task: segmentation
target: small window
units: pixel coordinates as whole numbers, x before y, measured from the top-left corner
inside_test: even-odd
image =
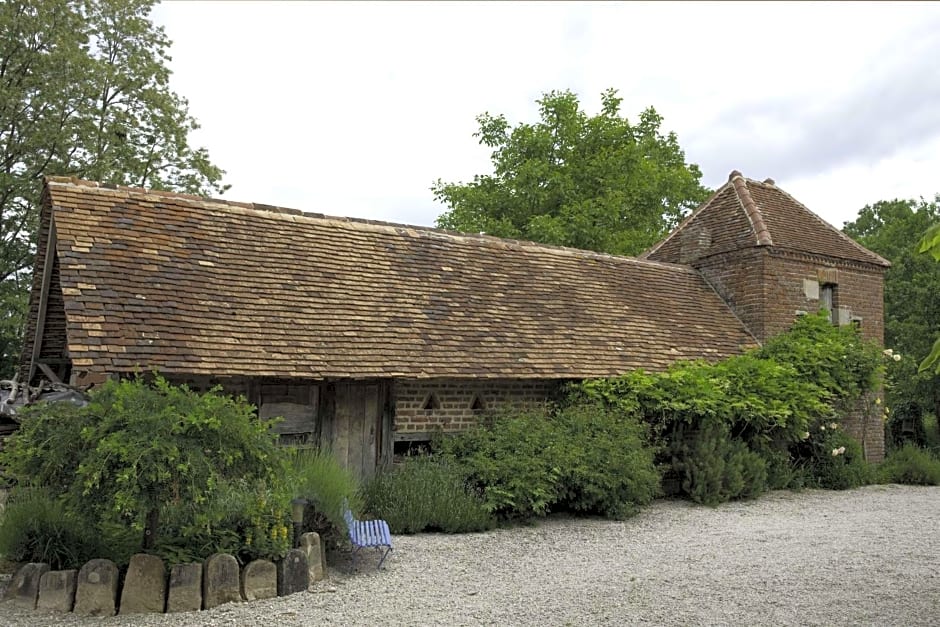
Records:
[[[431,442],[429,438],[422,440],[411,440],[395,441],[393,444],[393,455],[396,461],[400,461],[405,457],[429,455],[431,452]]]
[[[820,286],[820,309],[825,309],[828,314],[828,318],[830,322],[838,323],[838,318],[834,314],[838,306],[837,297],[837,286],[831,283],[827,283]]]
[[[440,409],[440,402],[437,397],[435,393],[431,392],[427,396],[422,404],[422,409],[426,411],[431,411],[435,410]]]
[[[470,407],[471,411],[476,414],[481,413],[485,410],[485,404],[479,394],[474,394],[473,398],[471,402]]]

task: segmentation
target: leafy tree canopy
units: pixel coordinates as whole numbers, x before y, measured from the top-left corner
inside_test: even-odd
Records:
[[[940,303],[936,296],[940,291],[940,267],[927,256],[918,253],[918,242],[931,225],[940,221],[940,195],[933,202],[909,200],[880,201],[862,209],[855,221],[845,225],[844,232],[863,245],[889,260],[892,264],[885,274],[885,344],[906,357],[900,362],[892,364],[893,390],[890,391],[892,404],[902,401],[913,401],[922,407],[940,409],[940,379],[931,373],[918,373],[916,364],[930,354],[932,339],[940,333]]]
[[[700,183],[701,173],[697,165],[688,163],[674,133],[662,134],[662,119],[653,108],[645,109],[635,125],[619,114],[622,100],[612,88],[602,94],[602,110],[597,116],[588,116],[580,107],[577,95],[569,91],[550,91],[539,100],[540,120],[533,124],[521,123],[513,128],[504,116],[485,113],[477,118],[479,129],[473,136],[492,150],[493,174],[475,176],[471,183],[444,183],[439,179],[432,187],[435,198],[449,208],[436,220],[439,227],[466,232],[484,232],[493,235],[625,255],[636,255],[663,237],[686,212],[706,199],[708,192]]]
[[[10,375],[18,355],[23,316],[28,299],[42,176],[49,175],[75,176],[104,182],[182,191],[199,194],[222,193],[222,171],[210,162],[206,149],[189,147],[188,134],[199,126],[187,111],[187,102],[169,88],[168,50],[170,43],[162,29],[150,23],[149,13],[156,0],[8,0],[0,4],[0,124],[0,308],[0,375]]]

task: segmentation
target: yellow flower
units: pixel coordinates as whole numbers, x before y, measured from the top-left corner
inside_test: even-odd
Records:
[[[876,397],[875,402],[875,403],[880,405],[881,403],[882,402],[880,397]]]

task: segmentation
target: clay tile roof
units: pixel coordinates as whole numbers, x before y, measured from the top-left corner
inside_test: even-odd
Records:
[[[51,211],[56,225],[60,283],[64,297],[69,354],[76,370],[131,371],[139,367],[174,373],[322,378],[451,377],[577,378],[612,375],[640,367],[658,370],[679,359],[719,359],[757,343],[707,283],[689,267],[419,227],[323,216],[247,203],[235,203],[140,189],[114,188],[68,179],[47,179],[45,212]]]
[[[641,255],[641,259],[650,259],[676,261],[684,257],[681,243],[693,233],[708,232],[708,255],[749,247],[765,246],[887,267],[890,263],[875,253],[863,247],[821,218],[776,185],[773,179],[768,178],[762,182],[745,178],[739,171],[735,170],[730,173],[728,182],[716,191],[713,196],[691,214],[666,238]]]

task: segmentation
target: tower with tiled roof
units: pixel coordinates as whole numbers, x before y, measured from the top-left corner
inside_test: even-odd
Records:
[[[739,171],[732,171],[727,182],[667,237],[640,257],[644,259],[688,265],[696,269],[725,301],[757,339],[762,341],[788,329],[799,314],[828,310],[833,324],[858,326],[864,337],[882,342],[884,330],[883,276],[890,263],[857,243],[821,218],[776,185],[772,179],[760,181],[745,178]],[[847,417],[847,425],[853,434],[863,441],[869,458],[881,459],[884,445],[880,420],[855,411]]]

